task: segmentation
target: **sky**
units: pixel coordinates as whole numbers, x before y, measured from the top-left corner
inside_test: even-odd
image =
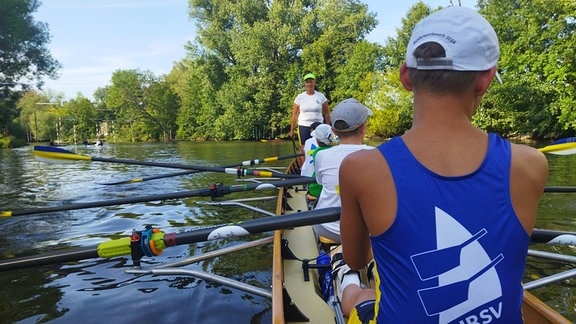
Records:
[[[189,20],[187,0],[41,0],[41,5],[34,14],[35,20],[47,23],[52,40],[47,46],[52,56],[62,64],[58,80],[45,79],[43,90],[49,93],[51,97],[62,95],[65,100],[76,98],[79,93],[92,100],[95,89],[111,84],[111,77],[114,71],[132,69],[149,70],[156,75],[169,73],[174,63],[186,57],[185,44],[195,39],[195,24]],[[401,28],[401,20],[416,0],[385,1],[381,0],[363,0],[368,6],[369,11],[376,13],[378,24],[368,37],[369,41],[383,44],[388,37],[395,36],[397,28]],[[422,0],[433,8],[439,6],[450,6],[450,0]],[[460,0],[462,6],[474,7],[476,0]],[[456,5],[459,0],[452,0]]]

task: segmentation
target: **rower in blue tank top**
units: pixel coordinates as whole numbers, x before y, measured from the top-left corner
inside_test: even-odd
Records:
[[[511,154],[510,143],[491,133],[485,158],[477,169],[471,173],[460,176],[445,176],[438,174],[421,164],[411,153],[400,137],[378,147],[393,176],[398,206],[393,224],[382,234],[370,237],[377,267],[376,275],[380,294],[378,317],[391,323],[401,321],[446,323],[464,321],[476,318],[478,323],[492,318],[507,323],[521,323],[522,288],[520,284],[523,274],[527,248],[529,243],[529,237],[516,216],[510,197],[510,168]]]
[[[349,316],[349,323],[522,323],[521,307],[523,292],[521,284],[530,236],[534,225],[538,202],[547,180],[547,162],[542,153],[531,147],[515,144],[475,127],[470,121],[496,74],[499,55],[498,39],[491,25],[475,10],[459,7],[449,7],[433,13],[415,26],[407,48],[406,61],[400,68],[400,78],[403,86],[414,93],[413,125],[405,134],[381,145],[378,150],[364,151],[349,155],[340,166],[340,190],[342,206],[341,234],[344,263],[339,264],[336,273],[339,279],[343,312]],[[365,289],[356,284],[357,271],[374,259],[375,289]]]

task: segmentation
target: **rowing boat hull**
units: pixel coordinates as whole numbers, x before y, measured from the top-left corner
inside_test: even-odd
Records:
[[[311,226],[276,231],[274,235],[272,286],[272,303],[273,323],[326,323],[331,321],[326,319],[335,319],[335,312],[322,298],[319,292],[317,270],[310,269],[310,281],[304,281],[301,261],[285,259],[282,254],[282,246],[287,244],[291,252],[300,259],[313,259],[318,256],[318,246]],[[522,308],[525,324],[571,323],[567,319],[532,294],[525,290]],[[306,191],[300,186],[281,188],[278,197],[276,215],[283,215],[307,210]],[[287,173],[298,173],[297,165],[293,162],[288,169]]]
[[[522,308],[525,324],[538,324],[557,323],[555,324],[564,323],[572,323],[549,306],[526,290],[524,292],[524,298]]]
[[[310,281],[305,281],[301,260],[291,260],[282,256],[283,241],[288,242],[287,246],[298,259],[314,259],[319,255],[312,227],[304,226],[295,228],[276,231],[274,237],[273,267],[272,290],[273,300],[272,305],[273,323],[326,323],[328,318],[334,318],[334,312],[319,294],[317,269],[309,269]],[[307,210],[306,193],[302,186],[281,188],[278,197],[276,215],[283,215]],[[293,163],[291,172],[298,173]]]

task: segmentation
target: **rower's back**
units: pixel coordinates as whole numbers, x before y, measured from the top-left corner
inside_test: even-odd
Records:
[[[405,134],[381,145],[376,151],[353,154],[341,166],[342,206],[342,238],[345,259],[354,269],[366,261],[366,255],[354,256],[352,252],[368,248],[353,242],[365,242],[360,236],[368,231],[376,266],[377,298],[376,319],[381,323],[414,322],[422,323],[483,322],[522,323],[521,307],[523,292],[521,284],[531,231],[534,225],[538,201],[546,184],[547,162],[542,153],[530,147],[512,144],[495,134],[485,132],[472,125],[471,120],[494,77],[499,53],[497,36],[489,23],[474,10],[458,7],[450,7],[434,13],[416,25],[407,50],[406,64],[401,67],[400,77],[404,87],[414,93],[413,125]],[[369,176],[354,175],[355,179],[347,179],[347,174],[360,166],[372,170]],[[350,191],[357,191],[355,205],[346,196]]]

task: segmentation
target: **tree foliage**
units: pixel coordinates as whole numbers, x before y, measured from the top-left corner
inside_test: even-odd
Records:
[[[39,7],[41,1],[35,0],[3,0],[1,8],[0,33],[0,82],[4,85],[14,85],[27,81],[35,81],[41,85],[41,78],[46,76],[55,78],[60,65],[50,54],[46,46],[50,39],[47,24],[40,22],[35,22],[32,15]]]
[[[500,39],[501,55],[499,66],[504,84],[493,88],[487,97],[485,108],[497,111],[489,113],[513,123],[507,134],[529,135],[537,137],[554,137],[574,134],[576,127],[576,59],[573,52],[576,47],[576,2],[569,0],[548,1],[544,0],[483,0],[478,2],[480,10],[493,25]]]
[[[56,106],[38,105],[39,102],[60,102],[54,95],[43,93],[9,93],[11,99],[0,102],[0,124],[4,135],[20,131],[29,140],[60,138],[66,140],[107,136],[113,141],[178,140],[218,140],[274,138],[287,136],[294,97],[304,89],[302,75],[311,72],[317,75],[317,89],[327,95],[331,107],[347,97],[355,97],[374,110],[368,129],[369,135],[382,138],[402,134],[411,124],[412,94],[403,88],[398,77],[398,69],[404,61],[406,48],[412,30],[417,22],[439,8],[431,8],[423,2],[415,3],[407,12],[395,34],[380,44],[368,42],[365,38],[377,24],[375,15],[360,0],[290,0],[272,1],[250,0],[189,0],[190,17],[197,27],[197,40],[186,45],[187,57],[175,63],[169,75],[158,75],[142,70],[119,70],[114,73],[110,84],[98,89],[92,102],[81,96]],[[576,57],[576,3],[572,0],[478,0],[477,8],[493,25],[500,39],[501,53],[498,70],[505,83],[493,82],[473,120],[482,129],[506,135],[552,138],[576,135]],[[53,73],[57,65],[42,47],[48,39],[46,26],[32,22],[28,13],[36,9],[40,2],[8,0],[7,5],[16,18],[0,21],[0,30],[13,29],[0,37],[1,54],[0,65],[22,55],[27,57],[21,64],[35,67],[23,74],[13,73],[15,79]],[[37,52],[5,47],[2,42],[20,36],[27,25],[36,33]],[[43,56],[45,64],[33,65]],[[18,64],[4,71],[18,71]],[[46,68],[37,73],[38,66]]]
[[[190,0],[191,16],[197,23],[198,37],[198,46],[190,46],[191,53],[184,62],[180,62],[172,76],[182,103],[178,134],[190,138],[219,139],[254,139],[281,136],[287,133],[293,99],[302,89],[302,76],[312,70],[318,77],[318,88],[330,98],[339,83],[347,85],[347,89],[336,94],[335,100],[343,100],[345,95],[360,94],[360,84],[367,73],[374,70],[375,63],[360,60],[361,56],[376,58],[377,51],[362,41],[376,23],[373,15],[367,12],[367,6],[356,0],[339,0],[317,1],[312,0],[278,1],[269,2],[254,0],[218,0],[214,1]],[[351,71],[344,77],[337,80],[341,69],[351,61],[361,70]],[[195,90],[189,87],[192,78],[198,86]]]
[[[115,118],[114,130],[121,139],[133,141],[142,140],[173,140],[176,133],[176,122],[179,106],[179,100],[164,78],[154,76],[150,71],[128,70],[118,70],[112,74],[112,84],[107,90],[105,101],[106,107],[112,111]]]
[[[42,87],[42,77],[56,78],[60,64],[51,55],[46,46],[50,41],[48,26],[44,23],[34,21],[32,14],[39,8],[40,0],[3,0],[0,6],[0,53],[0,126],[1,130],[0,137],[17,133],[20,135],[21,126],[14,123],[19,113],[16,102],[22,96],[22,91],[30,88],[30,82],[35,82],[37,86]]]

